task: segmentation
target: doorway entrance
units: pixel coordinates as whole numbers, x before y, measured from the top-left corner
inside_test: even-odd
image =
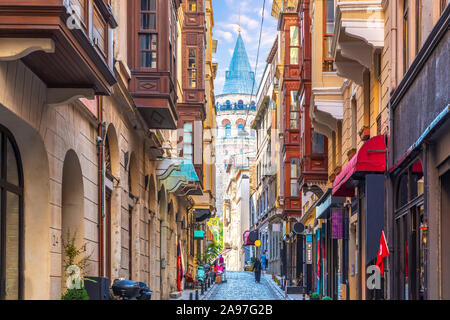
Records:
[[[10,131],[5,127],[0,124],[0,300],[14,300],[23,299],[23,176],[22,165],[19,151],[14,138]]]

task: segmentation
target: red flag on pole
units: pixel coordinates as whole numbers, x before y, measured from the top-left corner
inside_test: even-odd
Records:
[[[388,256],[389,254],[389,250],[387,244],[387,242],[385,236],[384,231],[382,231],[380,242],[379,250],[376,264],[380,270],[381,274],[384,275],[384,258]]]

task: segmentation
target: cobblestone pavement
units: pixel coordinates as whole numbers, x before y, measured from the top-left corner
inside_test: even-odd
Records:
[[[260,283],[256,283],[254,279],[254,274],[251,272],[245,272],[227,271],[226,274],[227,282],[215,285],[208,296],[205,296],[204,300],[279,300],[283,298],[271,288],[266,279],[262,275]]]

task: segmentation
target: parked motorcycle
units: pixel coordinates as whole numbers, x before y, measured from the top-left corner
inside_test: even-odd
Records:
[[[199,266],[197,267],[196,280],[199,282],[204,282],[205,280],[205,271],[203,266]]]
[[[152,292],[144,282],[138,282],[130,280],[122,280],[116,279],[113,283],[112,288],[114,295],[119,297],[121,301],[122,300],[151,300],[151,294]]]

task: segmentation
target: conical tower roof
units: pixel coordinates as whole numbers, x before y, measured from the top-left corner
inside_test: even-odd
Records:
[[[239,34],[236,43],[232,59],[231,60],[228,71],[226,73],[225,82],[222,94],[252,94],[252,89],[254,78],[254,72],[252,72],[245,46],[244,42],[240,33]]]

